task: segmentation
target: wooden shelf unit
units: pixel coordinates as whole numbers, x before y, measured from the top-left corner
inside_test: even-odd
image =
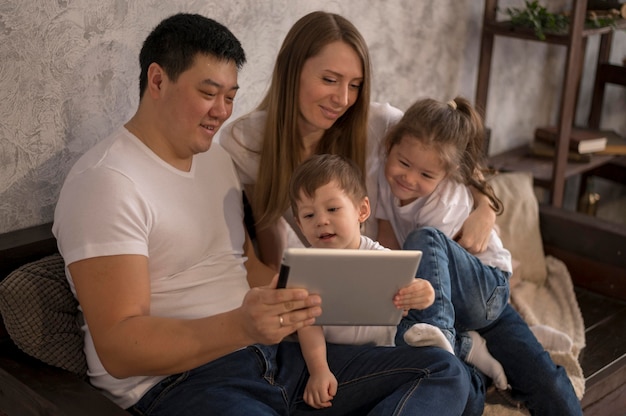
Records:
[[[626,28],[626,19],[619,19],[614,27],[586,28],[585,23],[587,0],[572,0],[569,31],[565,34],[546,33],[545,42],[566,47],[567,51],[557,125],[558,135],[554,161],[525,157],[522,164],[522,153],[519,148],[490,159],[492,167],[502,170],[518,170],[522,167],[540,175],[535,177],[536,184],[547,188],[551,191],[551,204],[556,207],[562,207],[566,180],[570,176],[595,168],[600,164],[611,160],[611,156],[594,157],[593,161],[587,164],[568,163],[569,138],[574,118],[579,85],[582,73],[587,37],[595,35],[601,36],[601,46],[598,58],[598,68],[607,64],[613,31]],[[488,92],[494,43],[496,36],[501,36],[542,42],[531,29],[515,27],[508,21],[497,21],[498,0],[485,0],[485,4],[475,105],[486,113]],[[599,117],[596,113],[601,111],[602,91],[598,90],[598,97],[594,99],[597,104],[594,111],[595,129],[599,124]],[[612,74],[607,70],[607,77]],[[549,176],[546,169],[551,171]]]
[[[592,96],[590,113],[588,123],[590,128],[599,129],[604,97],[605,87],[606,83],[620,85],[626,87],[626,58],[622,66],[609,63],[610,56],[610,52],[613,39],[613,31],[602,35],[600,41],[593,92]]]

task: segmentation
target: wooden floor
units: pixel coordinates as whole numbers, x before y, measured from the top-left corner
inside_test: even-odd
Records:
[[[586,390],[582,403],[585,416],[601,416],[626,415],[626,302],[593,293],[576,287],[576,294],[585,324],[586,346],[581,353],[580,361],[586,380]]]

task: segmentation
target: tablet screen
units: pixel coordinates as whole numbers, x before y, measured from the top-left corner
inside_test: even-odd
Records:
[[[316,320],[317,325],[397,325],[402,317],[402,311],[395,308],[392,299],[399,289],[411,283],[415,277],[422,253],[416,250],[360,250],[338,249],[290,248],[285,251],[279,275],[278,287],[293,287],[306,288],[310,293],[319,294],[322,299],[322,313]]]

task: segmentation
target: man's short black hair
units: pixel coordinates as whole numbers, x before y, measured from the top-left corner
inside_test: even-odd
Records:
[[[233,61],[239,70],[246,61],[245,53],[239,41],[228,28],[212,19],[196,14],[180,13],[167,18],[159,23],[144,41],[139,58],[141,70],[140,79],[140,99],[147,85],[147,75],[148,67],[153,63],[159,64],[171,80],[176,81],[179,75],[192,66],[194,58],[199,54],[210,55],[226,61]]]

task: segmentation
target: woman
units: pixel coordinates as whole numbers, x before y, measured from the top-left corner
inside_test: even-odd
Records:
[[[247,197],[251,202],[259,254],[261,261],[278,270],[284,247],[299,243],[295,235],[300,233],[288,208],[288,184],[294,169],[311,155],[317,153],[339,154],[354,160],[366,175],[368,194],[374,210],[377,202],[377,174],[380,162],[380,142],[389,128],[401,118],[403,112],[389,105],[370,103],[371,71],[368,48],[363,38],[353,24],[339,15],[319,11],[310,13],[297,21],[286,36],[277,58],[269,91],[257,109],[226,126],[220,135],[220,143],[231,155],[237,166]],[[459,243],[472,252],[482,251],[495,221],[495,215],[484,195],[475,192],[474,197],[479,203],[461,231]],[[372,238],[376,238],[376,221],[368,220],[365,225],[364,234]],[[301,245],[305,239],[299,238]]]
[[[380,144],[386,133],[402,116],[401,111],[386,104],[370,104],[371,72],[368,49],[364,40],[354,25],[339,15],[318,11],[302,17],[289,31],[279,52],[268,92],[257,109],[223,128],[219,142],[231,155],[237,167],[246,195],[251,202],[255,222],[256,240],[261,260],[277,270],[286,245],[303,244],[304,238],[295,239],[297,227],[289,210],[288,185],[294,169],[311,155],[317,153],[331,153],[343,155],[355,161],[366,175],[366,182],[372,210],[376,211],[378,171],[383,157]],[[479,331],[489,345],[497,346],[497,350],[490,352],[506,369],[513,397],[523,401],[534,414],[551,415],[582,415],[580,405],[564,369],[555,365],[520,316],[508,305],[497,323]],[[486,248],[495,219],[495,213],[484,195],[470,187],[477,206],[454,239],[474,254]],[[473,367],[466,367],[473,386],[463,415],[482,415],[486,384]],[[377,237],[375,219],[365,222],[364,234],[372,239]]]

